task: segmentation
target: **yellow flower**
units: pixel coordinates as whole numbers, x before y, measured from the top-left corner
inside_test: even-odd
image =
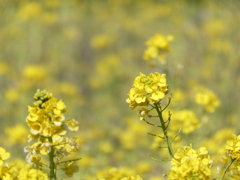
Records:
[[[28,136],[29,141],[37,138],[37,143],[34,143],[30,146],[25,147],[24,152],[28,153],[26,159],[29,164],[33,167],[38,168],[41,164],[41,160],[40,155],[48,155],[54,157],[55,163],[56,166],[61,165],[57,163],[65,156],[73,152],[78,151],[78,144],[75,137],[70,138],[62,136],[66,135],[66,130],[67,126],[71,131],[76,131],[79,129],[77,121],[73,119],[69,119],[66,121],[63,114],[66,110],[66,107],[62,100],[56,98],[50,93],[45,90],[38,90],[34,95],[35,102],[28,109],[29,113],[26,119],[27,124],[30,129],[30,133]],[[67,169],[68,174],[71,174],[69,169]],[[50,153],[53,152],[54,156]],[[76,167],[71,165],[70,167]]]
[[[18,124],[12,127],[6,128],[6,130],[5,131],[9,138],[9,141],[13,144],[21,143],[25,143],[26,141],[26,137],[28,133],[28,131],[25,126],[21,125],[22,124]]]
[[[42,131],[42,124],[40,123],[33,123],[32,122],[30,131],[33,135],[37,135],[41,133]]]
[[[22,168],[19,173],[18,178],[18,180],[49,180],[48,175],[45,173],[41,171],[36,169],[26,168]]]
[[[28,66],[25,68],[24,68],[23,72],[23,76],[27,79],[31,80],[32,81],[41,81],[45,79],[47,75],[46,68],[42,67],[43,66],[31,65],[33,66]]]
[[[69,161],[71,162],[65,162],[64,165],[65,166],[63,170],[64,170],[65,174],[68,176],[73,176],[74,173],[78,172],[79,168],[75,163],[74,161]]]
[[[193,132],[195,129],[199,128],[201,124],[197,118],[194,112],[190,110],[184,109],[186,110],[176,111],[172,111],[172,117],[171,117],[174,123],[169,127],[174,131],[179,131],[179,129],[182,129],[182,131],[184,134],[188,134]]]
[[[0,168],[0,179],[7,180],[12,180],[13,179],[11,175],[10,168],[8,165],[1,165]]]
[[[22,6],[20,8],[18,14],[17,14],[19,18],[23,21],[27,21],[27,20],[35,18],[35,17],[39,16],[42,10],[42,9],[41,5],[37,2],[29,2],[27,3],[26,3]]]
[[[236,136],[238,135],[233,134],[232,137],[233,138],[228,140],[226,145],[226,149],[228,152],[227,154],[233,159],[237,159],[239,162],[240,158],[240,135]]]
[[[10,89],[6,91],[5,94],[6,99],[11,102],[15,102],[19,100],[20,98],[20,94],[18,90],[16,89]]]
[[[39,150],[40,154],[45,155],[49,154],[51,150],[51,143],[47,141],[43,142],[42,142],[39,148]]]
[[[169,50],[169,41],[170,43],[173,39],[173,36],[164,36],[160,34],[157,34],[155,35],[148,40],[146,44],[148,46],[154,46],[161,49],[168,50]]]
[[[160,34],[156,34],[156,35],[152,37],[146,42],[147,48],[144,52],[143,59],[149,61],[147,60],[156,59],[158,58],[161,61],[159,62],[165,63],[165,56],[166,52],[168,52],[170,48],[169,47],[169,43],[173,40],[173,36],[164,36]]]
[[[203,89],[196,93],[195,100],[195,102],[200,105],[202,105],[207,112],[214,112],[216,108],[220,105],[220,101],[216,94],[210,90],[206,89]]]
[[[78,123],[77,121],[73,119],[69,119],[68,121],[67,119],[67,127],[68,127],[70,131],[78,131],[79,128]]]
[[[184,148],[180,149],[178,149],[176,153],[175,152],[174,157],[176,157],[171,160],[172,165],[171,170],[168,174],[168,178],[169,180],[182,179],[194,179],[196,178],[200,180],[210,180],[211,172],[212,160],[211,160],[205,147],[202,147],[197,150],[193,150],[191,146],[185,146]]]
[[[78,143],[76,142],[76,138],[74,137],[70,138],[67,138],[66,141],[65,147],[64,147],[66,152],[69,153],[75,152],[78,151]]]
[[[166,75],[164,74],[159,74],[157,71],[156,73],[152,73],[148,75],[147,76],[141,73],[139,74],[141,75],[136,77],[133,83],[133,88],[131,88],[127,98],[126,102],[129,103],[131,108],[133,109],[138,106],[146,106],[150,103],[151,104],[157,103],[159,100],[163,99],[165,95],[168,91],[168,86],[166,83]]]
[[[10,157],[10,153],[6,152],[6,150],[4,148],[0,147],[0,166],[3,165],[4,162],[3,161],[8,159]]]
[[[144,52],[144,57],[142,57],[146,60],[149,60],[154,59],[158,57],[158,48],[153,46],[151,46],[147,48]]]
[[[140,120],[142,120],[146,117],[144,116],[147,116],[149,111],[147,111],[149,110],[145,108],[141,108],[138,113],[140,116]]]

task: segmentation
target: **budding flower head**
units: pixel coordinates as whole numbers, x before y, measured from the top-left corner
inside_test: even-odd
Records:
[[[4,148],[0,147],[0,166],[3,165],[4,162],[3,161],[8,159],[10,157],[10,153],[6,152],[6,150]]]
[[[35,101],[35,103],[33,103],[37,106],[40,106],[41,108],[41,105],[44,105],[42,104],[52,98],[52,94],[48,92],[45,90],[40,90],[38,89],[36,93],[35,93],[33,98]]]
[[[126,102],[129,103],[131,108],[133,109],[137,107],[138,106],[148,106],[148,104],[153,104],[164,98],[166,93],[168,92],[168,86],[166,83],[166,75],[164,74],[160,74],[157,72],[146,75],[142,73],[139,74],[141,75],[136,77],[133,83],[133,86],[128,94],[128,98],[127,98]]]

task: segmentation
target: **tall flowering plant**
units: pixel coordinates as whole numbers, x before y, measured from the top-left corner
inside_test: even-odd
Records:
[[[159,137],[165,140],[167,144],[167,148],[172,158],[174,158],[174,155],[172,147],[172,143],[173,139],[171,141],[168,135],[168,127],[170,123],[170,113],[168,120],[164,121],[162,113],[170,103],[170,99],[169,98],[169,102],[166,107],[162,107],[161,105],[161,101],[165,96],[168,92],[168,86],[166,82],[166,76],[167,75],[156,72],[148,75],[144,75],[143,73],[140,73],[140,75],[136,77],[133,83],[133,87],[130,90],[126,102],[129,103],[131,108],[134,109],[139,106],[142,108],[139,111],[140,119],[153,126],[156,126],[161,128],[164,136],[163,137]],[[150,111],[151,111],[154,110],[157,112],[157,116],[159,119],[159,123],[158,125],[150,123],[150,122],[145,119],[145,117],[149,115]],[[151,134],[151,135],[156,136],[155,134]]]
[[[172,166],[171,170],[167,175],[169,180],[180,179],[210,179],[211,172],[212,162],[205,147],[202,147],[195,151],[191,146],[186,146],[183,148],[178,149],[176,153],[173,152],[172,144],[174,140],[178,135],[177,134],[171,138],[169,131],[169,127],[171,120],[171,113],[169,112],[168,118],[166,121],[163,117],[163,112],[169,105],[171,101],[170,97],[167,104],[163,107],[161,104],[162,100],[168,92],[168,86],[166,80],[166,75],[157,72],[147,75],[140,73],[140,75],[136,77],[133,83],[133,86],[130,90],[126,102],[129,103],[131,108],[134,109],[140,107],[138,111],[141,120],[145,121],[148,124],[160,128],[162,131],[163,137],[155,134],[149,133],[151,135],[163,139],[166,143],[166,147],[168,150],[171,160]],[[159,119],[159,123],[152,123],[146,119],[151,117],[155,117]],[[156,111],[157,116],[151,115],[152,111]]]
[[[74,152],[78,151],[78,144],[76,141],[76,137],[66,137],[67,130],[74,131],[78,131],[79,127],[77,121],[73,119],[66,119],[63,112],[66,112],[66,107],[63,101],[52,96],[53,95],[45,90],[38,90],[34,95],[34,101],[33,105],[28,107],[28,115],[26,119],[26,122],[30,129],[30,132],[28,136],[28,141],[30,142],[35,141],[30,145],[25,147],[24,149],[27,154],[26,159],[29,164],[34,168],[42,170],[44,167],[48,167],[49,171],[49,175],[50,179],[57,179],[57,169],[62,169],[66,175],[71,176],[78,171],[78,167],[75,163],[76,159],[65,161],[63,161],[63,158]],[[48,165],[44,164],[42,156],[48,156]]]

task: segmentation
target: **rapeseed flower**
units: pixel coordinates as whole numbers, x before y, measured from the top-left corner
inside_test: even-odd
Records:
[[[211,160],[205,147],[202,147],[197,150],[195,150],[190,146],[186,146],[183,148],[181,148],[177,150],[177,151],[174,155],[175,158],[172,159],[171,162],[172,165],[171,170],[167,175],[169,180],[182,179],[193,179],[206,180],[210,180],[211,172],[212,160]]]
[[[166,75],[164,74],[160,74],[157,72],[146,75],[142,73],[139,74],[141,75],[136,77],[133,83],[133,86],[128,94],[128,98],[127,98],[126,102],[129,103],[131,108],[133,109],[137,107],[138,106],[146,106],[149,104],[153,104],[158,102],[162,99],[163,99],[165,95],[168,91],[168,86],[166,83]]]
[[[4,148],[0,147],[0,166],[3,165],[4,161],[5,160],[6,160],[10,157],[10,153],[6,152],[6,150]]]
[[[237,159],[235,160],[240,161],[240,135],[237,135],[233,134],[232,137],[232,139],[229,139],[227,142],[226,148],[227,152],[227,155],[233,159]],[[240,171],[240,166],[238,166],[238,167]]]
[[[200,105],[202,105],[204,109],[208,112],[214,112],[216,108],[220,105],[220,101],[216,94],[212,91],[208,89],[204,89],[200,90],[200,91],[196,93],[195,98],[195,102]]]
[[[78,151],[78,144],[75,137],[67,138],[69,137],[63,137],[67,132],[66,130],[67,126],[70,131],[78,131],[78,123],[75,119],[70,119],[66,120],[63,113],[66,112],[66,107],[63,101],[52,96],[53,95],[45,90],[39,91],[38,89],[34,96],[35,101],[32,106],[29,106],[28,109],[29,113],[26,119],[27,124],[30,129],[30,133],[28,137],[30,141],[34,139],[38,140],[30,146],[25,147],[24,152],[28,153],[26,159],[29,164],[33,167],[39,169],[43,165],[41,155],[48,155],[50,160],[50,177],[56,176],[56,167],[61,164],[61,159],[71,153]],[[68,168],[65,167],[65,171],[69,175],[76,172],[76,165],[68,164]],[[74,168],[74,171],[70,171],[70,167]]]
[[[75,162],[71,161],[69,162],[64,163],[64,167],[65,166],[63,170],[64,170],[65,174],[68,176],[73,176],[74,173],[78,172],[79,169]]]
[[[143,59],[149,61],[147,60],[158,59],[161,61],[159,62],[165,63],[165,57],[164,57],[167,51],[168,52],[170,48],[169,45],[169,43],[173,40],[173,36],[164,36],[160,34],[157,34],[152,37],[146,42],[147,48],[144,52]]]
[[[170,128],[172,130],[176,132],[177,130],[178,132],[180,128],[184,134],[188,134],[191,133],[195,130],[200,127],[201,123],[200,122],[193,111],[186,109],[179,111],[172,111],[172,121],[174,122]]]
[[[47,180],[49,179],[47,174],[42,171],[36,169],[28,168],[22,168],[20,171],[18,176],[18,180]]]

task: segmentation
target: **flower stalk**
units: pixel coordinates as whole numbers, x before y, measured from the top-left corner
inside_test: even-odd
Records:
[[[158,108],[160,108],[159,104],[155,103],[154,102],[154,106],[158,114],[159,119],[161,124],[161,126],[164,136],[164,140],[166,141],[168,150],[170,155],[171,155],[172,158],[174,158],[174,155],[170,139],[169,138],[167,129],[168,125],[167,126],[163,118],[162,113],[162,111]]]
[[[232,159],[231,157],[231,162],[227,165],[220,179],[218,180],[223,180],[224,178],[224,177],[229,169],[236,159]]]

